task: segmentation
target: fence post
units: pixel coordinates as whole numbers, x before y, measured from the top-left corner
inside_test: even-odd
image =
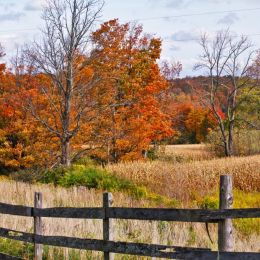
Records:
[[[113,202],[113,197],[111,193],[107,192],[105,193],[103,193],[103,206],[105,215],[103,221],[103,240],[106,241],[113,240],[113,232],[111,220],[109,218],[109,213],[108,215],[109,207],[111,207]],[[107,252],[104,251],[104,260],[114,260],[114,254]]]
[[[218,223],[218,251],[223,251],[221,252],[229,251],[233,251],[233,233],[232,220],[230,219],[226,219],[221,221]],[[222,209],[227,209],[231,208],[233,203],[232,184],[232,176],[228,175],[221,175],[220,178],[219,202],[219,208]]]
[[[152,244],[157,244],[158,240],[157,242],[157,222],[155,221],[151,221],[151,226],[152,240]],[[155,260],[157,259],[156,257],[152,257],[151,260]]]
[[[38,217],[34,216],[34,235],[42,235],[42,221],[41,217]],[[37,244],[35,241],[34,243],[34,259],[37,260],[42,260],[43,246],[42,244]],[[36,192],[35,191],[34,198],[34,208],[42,208],[42,193]]]

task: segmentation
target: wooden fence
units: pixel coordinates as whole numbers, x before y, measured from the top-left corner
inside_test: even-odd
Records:
[[[165,209],[155,208],[132,208],[112,207],[112,193],[103,193],[103,207],[89,208],[70,208],[64,207],[46,208],[42,208],[42,193],[35,193],[34,203],[34,207],[15,205],[0,203],[0,213],[21,216],[34,217],[34,233],[27,233],[4,228],[0,228],[0,237],[3,237],[31,243],[34,243],[35,260],[41,260],[43,251],[42,244],[47,245],[104,252],[104,259],[109,260],[114,259],[114,253],[154,257],[169,259],[219,259],[223,260],[242,259],[260,260],[260,252],[233,252],[232,219],[243,218],[260,218],[260,208],[240,209],[230,209],[233,201],[231,176],[227,175],[223,175],[220,179],[220,210],[200,209],[175,209],[169,208]],[[154,244],[119,242],[113,241],[113,231],[111,225],[111,219],[129,219],[163,221],[194,222],[218,223],[218,251],[212,251],[207,248],[199,248],[159,245]],[[103,219],[103,240],[93,239],[87,239],[59,236],[49,236],[43,235],[42,226],[42,217],[63,218]],[[0,254],[1,259],[17,259],[17,258]]]

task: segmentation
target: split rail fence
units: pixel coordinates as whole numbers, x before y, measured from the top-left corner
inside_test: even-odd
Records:
[[[34,203],[34,207],[29,207],[25,206],[0,203],[0,213],[21,216],[34,217],[34,233],[28,233],[4,228],[0,228],[0,237],[2,237],[32,243],[34,244],[34,259],[41,260],[43,252],[43,245],[98,251],[104,252],[104,260],[110,260],[114,259],[114,253],[163,258],[166,259],[205,259],[209,260],[213,259],[230,260],[234,259],[238,260],[243,259],[260,260],[260,252],[233,252],[233,240],[232,219],[245,218],[260,218],[260,208],[236,209],[230,209],[233,201],[232,188],[232,178],[228,175],[224,175],[220,177],[220,206],[218,210],[202,209],[145,208],[132,208],[112,207],[112,193],[103,193],[103,207],[89,208],[70,208],[64,207],[46,208],[42,208],[42,193],[35,193]],[[130,219],[156,221],[200,222],[207,223],[218,223],[218,251],[212,251],[208,248],[199,248],[171,246],[152,244],[125,242],[119,242],[113,241],[113,229],[111,223],[112,219]],[[42,222],[42,217],[62,218],[99,219],[103,220],[103,240],[93,239],[88,239],[59,236],[49,236],[43,235]],[[0,254],[1,259],[19,259],[14,257]]]

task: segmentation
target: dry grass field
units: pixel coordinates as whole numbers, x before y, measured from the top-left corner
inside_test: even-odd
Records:
[[[207,160],[211,159],[216,157],[214,153],[210,151],[206,145],[202,144],[185,144],[181,145],[175,145],[159,146],[158,150],[158,154],[159,158],[158,159],[163,161],[168,160],[172,162],[194,161]]]
[[[231,174],[234,179],[234,188],[247,192],[260,192],[260,155],[244,157],[220,158],[215,158],[201,145],[194,145],[194,154],[192,157],[193,145],[177,145],[168,147],[164,153],[168,156],[167,161],[159,160],[144,162],[134,162],[120,163],[108,166],[107,169],[136,183],[147,187],[152,191],[178,200],[185,204],[191,200],[194,195],[203,196],[216,192],[218,188],[219,178],[220,174]],[[176,155],[182,158],[181,162],[176,162]],[[172,160],[169,158],[172,156]]]
[[[188,146],[166,147],[161,153],[168,156],[167,161],[159,159],[151,162],[132,162],[106,166],[109,171],[132,180],[137,183],[145,186],[152,191],[176,199],[180,202],[180,207],[195,207],[206,197],[214,202],[216,197],[219,175],[227,172],[234,176],[235,196],[235,206],[248,207],[260,207],[260,156],[240,157],[217,159],[202,146],[194,146],[194,154],[192,155],[193,146]],[[204,224],[178,223],[173,223],[162,221],[153,222],[145,221],[132,221],[118,220],[113,222],[115,232],[114,239],[120,241],[129,241],[155,243],[180,246],[209,247],[213,249],[217,248],[217,232],[215,224],[210,225],[210,232],[213,239],[213,245],[209,240]],[[4,178],[0,180],[1,202],[25,205],[33,205],[33,195],[35,191],[43,193],[43,207],[64,206],[93,207],[102,206],[102,190],[90,190],[83,187],[75,187],[69,188],[55,187],[51,185],[18,183]],[[102,235],[102,221],[96,220],[54,219],[44,218],[44,235],[60,235],[100,239]],[[235,251],[253,251],[260,252],[260,222],[255,219],[250,221],[235,223]],[[49,247],[45,249],[45,259],[103,259],[100,253]],[[32,219],[5,215],[0,215],[0,226],[30,232],[33,226]],[[114,206],[139,207],[147,207],[150,201],[138,200],[134,199],[122,193],[114,193]],[[8,240],[2,239],[0,243],[0,251],[20,254],[29,259],[30,248],[20,243],[9,244]],[[149,259],[138,257],[117,255],[115,259]],[[169,156],[186,156],[181,162],[171,161]],[[20,253],[21,247],[26,248]]]

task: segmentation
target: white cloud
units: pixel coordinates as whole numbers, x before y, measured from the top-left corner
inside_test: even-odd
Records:
[[[0,20],[1,22],[10,21],[18,21],[21,17],[25,16],[25,13],[21,12],[15,12],[11,11],[13,12],[3,13],[5,14],[0,14]]]
[[[218,24],[232,25],[233,24],[237,21],[239,20],[239,18],[236,13],[230,13],[228,14],[227,14],[220,19],[218,20]]]
[[[198,38],[198,34],[194,32],[184,31],[185,30],[182,30],[178,31],[171,36],[171,39],[174,41],[184,42],[197,40]]]
[[[171,50],[169,51],[174,51],[174,52],[182,50],[181,49],[181,47],[176,45],[171,46],[169,49]]]
[[[148,1],[154,5],[157,5],[161,7],[170,8],[179,9],[187,7],[192,1],[190,0],[159,0],[161,1],[155,0],[150,0]]]
[[[176,8],[176,9],[185,7],[186,6],[189,4],[189,1],[181,0],[167,0],[165,4],[166,7],[169,8]]]
[[[0,0],[0,4],[3,10],[6,11],[10,11],[8,10],[14,9],[16,4],[11,2],[7,3],[3,2],[3,4]]]
[[[25,11],[38,11],[42,10],[42,7],[45,1],[43,0],[36,0],[32,1],[28,1],[25,5],[24,8]]]

